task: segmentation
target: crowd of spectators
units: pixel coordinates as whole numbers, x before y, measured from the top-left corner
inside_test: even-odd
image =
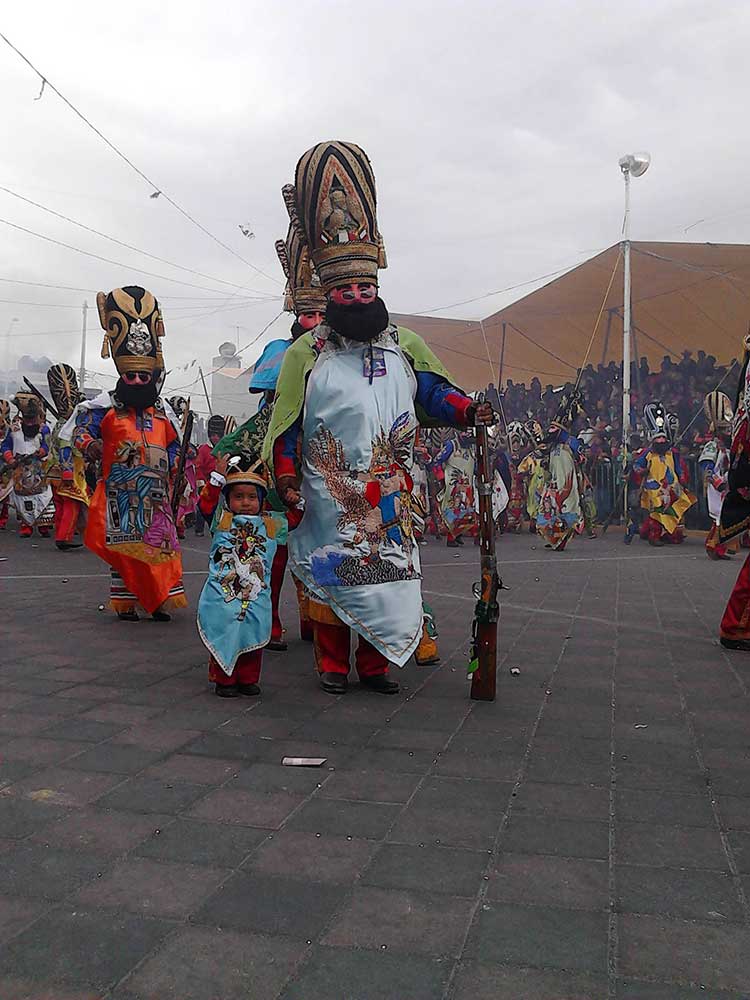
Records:
[[[641,428],[644,404],[656,400],[661,401],[667,410],[678,415],[680,426],[681,444],[686,444],[691,452],[702,447],[707,429],[703,408],[704,396],[718,386],[734,401],[740,367],[735,359],[727,365],[718,365],[715,357],[700,350],[695,358],[691,351],[685,351],[678,363],[665,355],[658,371],[651,371],[647,358],[643,357],[631,366],[631,428]],[[579,387],[583,394],[585,413],[578,418],[574,430],[594,452],[617,457],[622,436],[622,367],[613,361],[606,365],[588,365],[581,374]],[[556,416],[562,395],[573,388],[573,384],[543,386],[535,376],[528,386],[508,379],[501,396],[502,408],[506,421],[536,419],[545,427]]]
[[[692,351],[685,351],[678,362],[665,355],[658,370],[652,371],[646,356],[631,365],[631,429],[641,436],[632,439],[634,445],[647,444],[648,439],[643,427],[643,408],[648,402],[660,400],[667,410],[677,414],[680,428],[677,445],[695,480],[692,486],[701,494],[697,459],[707,438],[707,423],[703,410],[704,399],[707,393],[717,388],[726,393],[734,405],[740,366],[735,358],[727,365],[719,365],[716,358],[700,350],[694,358]],[[622,443],[622,367],[613,361],[606,365],[589,365],[581,372],[579,386],[583,396],[585,412],[577,418],[573,431],[582,440],[587,471],[597,487],[599,511],[611,506],[607,496],[617,489]],[[571,383],[543,386],[536,376],[527,385],[508,379],[499,399],[505,421],[536,419],[545,428],[557,415],[561,397],[575,387]],[[693,516],[703,516],[697,509]],[[489,396],[495,397],[491,386]]]

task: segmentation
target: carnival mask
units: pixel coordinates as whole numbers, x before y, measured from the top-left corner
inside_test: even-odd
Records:
[[[369,304],[375,301],[377,294],[377,286],[373,283],[360,282],[336,287],[329,293],[329,301],[341,306],[350,306],[354,304]]]

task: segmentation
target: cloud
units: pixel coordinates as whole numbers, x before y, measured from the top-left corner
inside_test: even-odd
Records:
[[[623,18],[601,2],[523,2],[388,0],[367,11],[350,0],[297,0],[293,3],[244,2],[104,5],[87,0],[68,6],[45,1],[8,10],[3,29],[19,48],[162,188],[229,246],[281,282],[273,242],[287,230],[279,188],[292,178],[297,157],[317,139],[343,137],[362,143],[374,163],[390,267],[382,276],[383,296],[395,312],[416,311],[477,296],[579,261],[619,238],[623,192],[616,159],[632,147],[650,149],[654,166],[633,188],[633,236],[644,239],[679,239],[689,224],[707,218],[687,236],[695,240],[747,241],[750,209],[739,164],[747,158],[745,54],[750,8],[734,1],[712,6],[687,0],[634,0]],[[189,267],[262,291],[275,299],[238,304],[232,288],[174,270],[45,215],[0,193],[0,217],[128,265],[119,268],[0,226],[0,277],[86,288],[80,292],[0,282],[0,298],[36,302],[38,307],[0,301],[0,368],[3,360],[2,336],[15,315],[13,354],[36,353],[76,361],[82,297],[127,281],[141,280],[165,302],[167,363],[182,364],[197,356],[206,367],[222,340],[250,341],[279,311],[281,284],[263,277],[211,241],[130,170],[48,90],[38,102],[39,81],[8,48],[0,48],[5,135],[11,137],[0,182],[104,232]],[[456,309],[452,314],[473,319],[511,300],[510,294]],[[97,357],[98,335],[92,331],[87,364],[105,375],[111,364]],[[216,289],[212,292],[141,274],[141,269]],[[287,330],[283,317],[256,346]],[[256,237],[247,241],[237,223],[249,223]]]

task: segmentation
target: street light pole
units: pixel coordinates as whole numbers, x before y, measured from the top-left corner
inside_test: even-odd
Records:
[[[11,354],[11,335],[14,324],[19,322],[18,317],[13,317],[9,322],[5,337],[5,346],[3,362],[4,372],[4,382],[3,399],[9,395],[10,374]]]
[[[631,176],[636,177],[642,176],[649,167],[651,158],[649,153],[633,153],[620,157],[619,164],[625,182],[625,206],[621,247],[623,258],[623,385],[622,394],[623,454],[626,453],[629,440],[631,404],[631,260],[630,225],[630,184]]]
[[[623,230],[623,239],[621,244],[623,257],[623,376],[622,403],[623,445],[625,449],[629,440],[631,403],[631,267],[629,215],[630,211],[630,166],[622,166],[625,186],[625,204]]]
[[[84,393],[85,375],[86,349],[87,331],[87,317],[88,305],[85,299],[82,308],[82,325],[81,348],[79,379],[79,387],[81,392]]]

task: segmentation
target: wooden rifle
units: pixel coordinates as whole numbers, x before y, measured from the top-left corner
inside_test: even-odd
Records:
[[[494,701],[496,696],[497,642],[499,611],[497,596],[502,584],[498,577],[495,544],[495,527],[492,509],[492,477],[490,463],[488,430],[486,426],[480,425],[475,428],[476,454],[476,476],[478,492],[481,582],[474,585],[473,592],[477,599],[472,627],[471,661],[469,667],[471,679],[471,696],[473,700]],[[478,396],[478,403],[484,402],[484,393]]]
[[[183,488],[185,466],[194,422],[194,415],[192,411],[188,411],[183,427],[182,440],[179,453],[171,504],[173,517],[176,525],[177,520],[182,488]]]

